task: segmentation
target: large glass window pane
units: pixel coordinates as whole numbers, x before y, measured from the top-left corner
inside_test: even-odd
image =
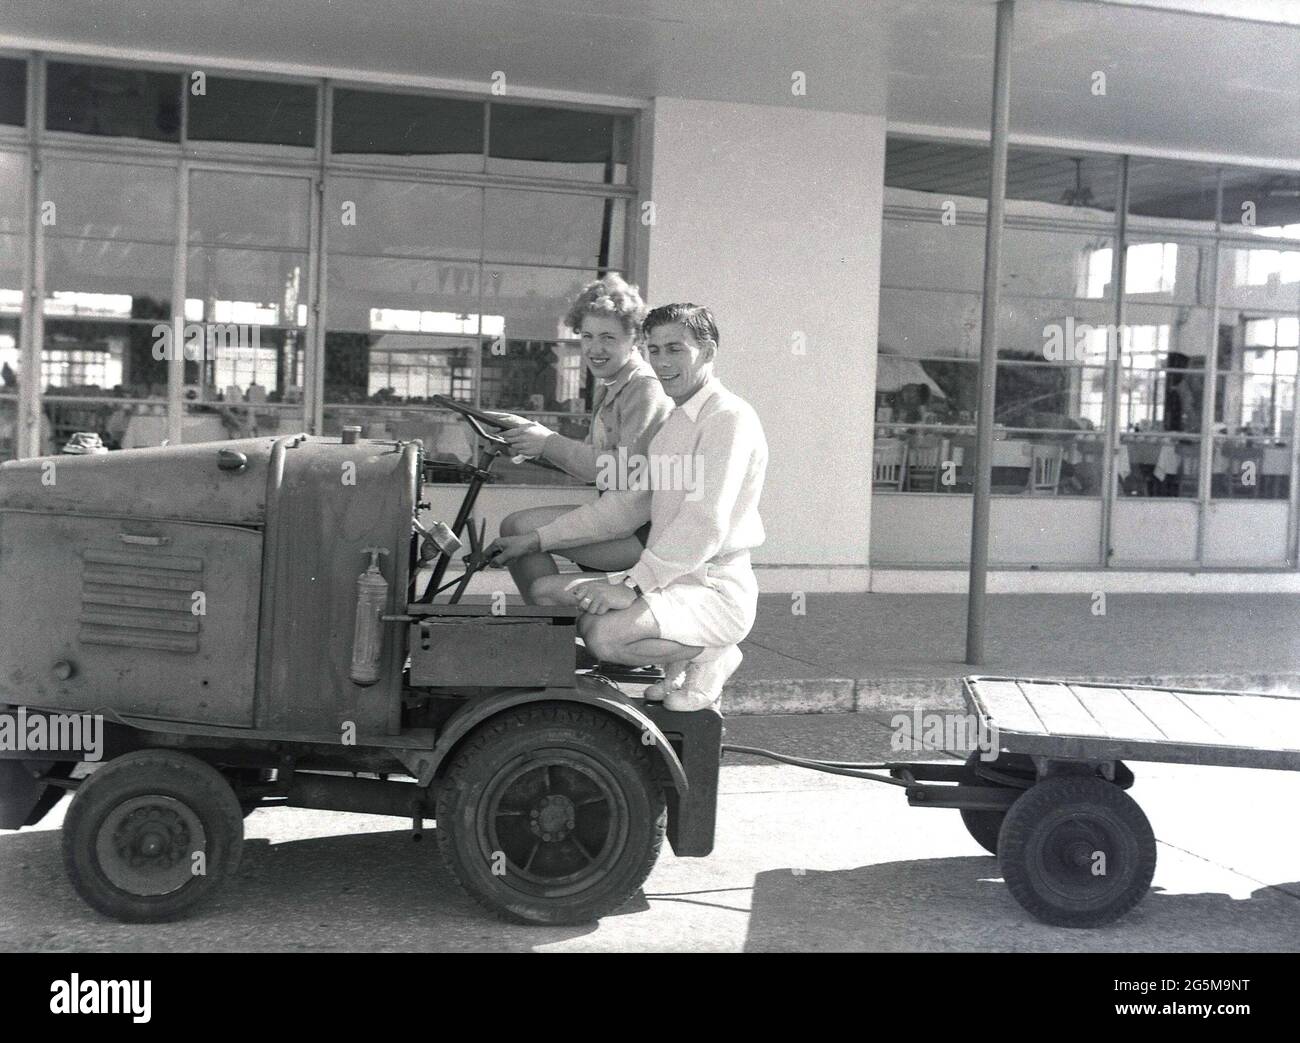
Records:
[[[1006,194],[1008,215],[1034,218],[1113,223],[1118,194],[1118,158],[1111,156],[1076,155],[1060,152],[1012,148],[1008,152]],[[889,206],[917,206],[940,212],[946,208],[953,217],[984,212],[990,176],[991,154],[987,146],[913,140],[890,136],[886,142],[885,201]]]
[[[1104,429],[1104,403],[1105,369],[1100,367],[1066,366],[999,362],[997,370],[995,397],[995,422],[1012,428],[1097,431]]]
[[[191,175],[189,206],[189,238],[191,243],[200,242],[226,246],[258,245],[285,248],[306,248],[309,236],[311,183],[308,178],[196,170]]]
[[[1204,369],[1213,338],[1212,313],[1209,308],[1179,307],[1153,304],[1135,303],[1127,306],[1125,313],[1126,320],[1120,343],[1122,360],[1125,367],[1140,370],[1168,367],[1178,369]]]
[[[449,396],[466,401],[473,401],[473,358],[478,348],[478,339],[470,337],[448,337],[392,332],[358,333],[330,332],[326,339],[325,399],[329,403],[385,406],[428,403],[433,395]]]
[[[625,201],[580,195],[487,189],[486,201],[485,256],[489,262],[597,267],[622,267]]]
[[[1218,499],[1285,500],[1289,498],[1292,451],[1290,437],[1215,437],[1210,497]]]
[[[0,60],[0,124],[20,127],[25,125],[27,93],[26,89],[27,71],[27,63],[24,59],[3,57]]]
[[[169,316],[175,251],[171,246],[125,240],[51,237],[45,241],[45,314],[51,316],[85,316],[131,318],[165,318]]]
[[[982,227],[963,225],[944,225],[937,221],[910,221],[886,219],[883,226],[881,286],[911,289],[962,290],[978,293],[982,291],[984,232]]]
[[[304,326],[309,297],[307,255],[303,253],[258,249],[242,250],[195,246],[190,248],[188,257],[186,319],[190,321],[291,326]]]
[[[1223,246],[1220,255],[1219,280],[1219,304],[1229,307],[1250,307],[1294,312],[1300,308],[1300,250],[1263,247],[1251,248]]]
[[[486,327],[489,318],[500,324],[502,337],[506,340],[534,340],[549,341],[569,338],[571,334],[562,323],[569,304],[585,284],[597,278],[595,272],[572,269],[526,268],[497,265],[484,268],[482,309],[485,317],[485,334],[492,334]]]
[[[463,186],[436,185],[410,181],[329,176],[326,188],[327,243],[330,252],[366,255],[400,255],[478,260],[482,247],[483,189]]]
[[[1114,240],[1106,236],[1084,233],[1008,228],[1004,230],[1001,281],[1002,293],[1012,294],[1102,300],[1110,298]],[[890,219],[884,222],[882,250],[882,286],[981,292],[983,277],[984,232],[983,227]]]
[[[493,104],[490,111],[488,171],[494,173],[622,184],[627,182],[627,170],[631,156],[632,118],[602,113],[525,105]]]
[[[363,161],[385,161],[406,160],[409,164],[440,169],[482,171],[484,167],[485,104],[478,102],[420,95],[334,88],[331,153]]]
[[[51,157],[43,162],[41,189],[44,200],[53,204],[53,221],[45,224],[46,236],[95,236],[174,242],[176,231],[177,170],[171,167]]]
[[[46,68],[46,129],[102,136],[128,137],[155,141],[178,142],[181,116],[181,75],[177,73],[49,61]]]
[[[1248,170],[1230,167],[1224,170],[1222,221],[1224,231],[1256,234],[1267,237],[1286,237],[1300,239],[1300,175],[1293,172]]]
[[[565,433],[564,422],[569,417],[578,418],[580,425],[585,425],[585,415],[588,408],[586,390],[587,376],[578,344],[571,342],[528,340],[510,340],[500,343],[485,338],[482,344],[482,401],[485,407],[519,412],[552,414],[560,422],[559,426],[543,418],[553,428]]]
[[[1031,362],[1046,362],[1068,364],[1101,364],[1119,354],[1122,335],[1115,325],[1113,309],[1110,305],[1076,300],[1007,296],[1000,300],[998,324],[998,357]],[[978,354],[978,321],[973,336]]]
[[[1008,155],[1007,184],[1007,211],[1009,215],[1048,219],[1113,223],[1118,198],[1119,176],[1119,159],[1113,156],[1073,155],[1057,152],[1010,148]]]
[[[192,141],[281,145],[314,148],[317,108],[316,87],[312,85],[209,76],[205,78],[203,94],[196,94],[193,79],[186,81],[189,92],[187,138]]]
[[[186,418],[183,427],[183,439],[189,442],[290,433],[303,429],[303,385],[306,344],[305,331],[268,328],[253,324],[195,324],[187,326],[187,342],[184,355]]]
[[[1224,308],[1219,311],[1218,367],[1221,372],[1236,371],[1262,375],[1294,376],[1296,372],[1297,347],[1300,340],[1300,320],[1295,313],[1288,314],[1249,310],[1236,310]]]
[[[46,319],[41,379],[43,387],[53,392],[86,391],[98,393],[125,393],[133,397],[166,396],[167,362],[154,358],[155,324],[144,322],[107,322]]]
[[[899,356],[911,358],[944,357],[976,359],[979,353],[981,298],[978,294],[881,287],[878,344],[880,357]]]
[[[1124,367],[1120,374],[1119,404],[1121,430],[1141,433],[1162,431],[1195,434],[1201,430],[1201,418],[1204,398],[1205,378],[1203,371],[1186,369],[1141,369]]]
[[[967,214],[983,214],[989,181],[990,152],[986,146],[914,140],[892,137],[887,138],[884,181],[886,206],[918,207],[939,213],[951,202],[948,212],[958,219]]]
[[[481,331],[499,335],[502,322],[499,315],[481,320],[478,313],[480,289],[480,269],[477,263],[331,255],[328,265],[328,323],[330,330],[413,332],[475,335]]]
[[[1201,443],[1200,439],[1150,431],[1126,431],[1121,434],[1116,460],[1116,477],[1119,495],[1194,498],[1198,497]]]
[[[1127,248],[1125,283],[1125,295],[1129,300],[1195,304],[1209,304],[1211,300],[1210,280],[1213,269],[1213,246],[1182,241],[1167,240],[1131,241]]]
[[[1220,374],[1218,378],[1215,414],[1217,431],[1231,435],[1289,437],[1295,408],[1295,375],[1262,372]]]
[[[876,406],[875,417],[877,424],[936,424],[959,425],[973,423],[978,399],[978,364],[944,359],[918,359],[882,354],[877,359]]]
[[[1213,231],[1215,227],[1218,173],[1215,167],[1139,157],[1131,157],[1129,163],[1129,218],[1132,225],[1158,225],[1175,229]]]

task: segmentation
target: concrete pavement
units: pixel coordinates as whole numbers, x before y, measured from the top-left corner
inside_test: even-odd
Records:
[[[440,864],[432,835],[416,845],[394,819],[288,809],[261,810],[250,816],[244,862],[237,880],[197,917],[174,924],[133,927],[104,920],[80,902],[66,879],[59,855],[58,812],[38,829],[0,835],[0,950],[15,951],[922,951],[1300,951],[1300,834],[1289,825],[1300,795],[1300,774],[1139,764],[1133,795],[1149,815],[1160,845],[1153,892],[1129,916],[1103,929],[1074,931],[1040,925],[1019,908],[1000,881],[997,863],[968,837],[955,811],[911,809],[895,788],[729,757],[723,770],[717,848],[708,859],[678,859],[666,850],[639,896],[595,926],[549,929],[517,927],[493,921],[460,892]],[[731,718],[727,741],[825,758],[870,760],[889,756],[888,714]]]
[[[761,596],[756,626],[742,646],[746,658],[723,699],[728,714],[838,713],[920,707],[961,707],[960,677],[973,673],[1173,685],[1177,687],[1300,691],[1300,594],[995,594],[988,598],[986,662],[978,668],[965,664],[965,596],[942,594],[830,594]]]

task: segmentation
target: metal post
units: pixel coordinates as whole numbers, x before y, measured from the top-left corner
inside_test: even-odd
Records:
[[[979,377],[980,395],[977,417],[975,475],[972,522],[967,629],[967,664],[978,665],[983,663],[991,489],[991,456],[993,441],[997,348],[997,315],[1001,249],[1004,218],[1010,97],[1010,52],[1013,23],[1014,0],[1000,0],[997,5],[991,138],[991,172],[987,206]]]
[[[1126,303],[1124,290],[1127,276],[1129,181],[1130,168],[1129,157],[1125,154],[1119,164],[1118,218],[1112,256],[1112,284],[1115,339],[1108,338],[1104,382],[1104,398],[1103,473],[1100,563],[1103,568],[1109,567],[1112,555],[1112,530],[1118,480],[1117,460],[1120,444],[1120,385],[1123,368],[1126,337]]]

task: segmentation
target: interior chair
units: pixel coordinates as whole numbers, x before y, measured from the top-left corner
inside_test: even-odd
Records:
[[[1030,480],[1027,490],[1031,495],[1047,494],[1054,495],[1058,494],[1063,458],[1063,447],[1058,444],[1034,444],[1032,450]]]
[[[873,489],[902,491],[906,480],[907,462],[907,442],[896,439],[887,439],[876,442],[873,449]]]

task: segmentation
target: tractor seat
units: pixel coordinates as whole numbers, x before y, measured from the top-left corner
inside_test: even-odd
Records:
[[[632,666],[602,661],[592,654],[580,641],[576,646],[576,669],[580,671],[593,671],[616,683],[649,684],[662,680],[664,676],[662,668],[658,665]]]

